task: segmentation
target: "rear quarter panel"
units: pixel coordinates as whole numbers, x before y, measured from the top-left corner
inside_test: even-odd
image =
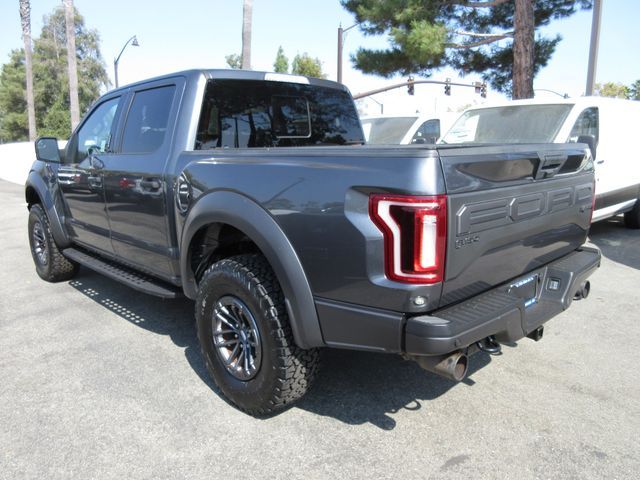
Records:
[[[195,199],[214,191],[227,190],[239,193],[259,205],[274,218],[294,247],[316,297],[400,311],[409,311],[413,308],[410,299],[419,292],[430,300],[423,310],[436,307],[440,296],[440,287],[411,286],[390,282],[384,275],[383,247],[382,234],[369,219],[369,193],[386,192],[428,195],[444,193],[444,184],[439,161],[435,149],[419,147],[383,148],[382,147],[311,147],[300,149],[259,149],[184,153],[179,161],[186,165],[183,173],[191,179]]]

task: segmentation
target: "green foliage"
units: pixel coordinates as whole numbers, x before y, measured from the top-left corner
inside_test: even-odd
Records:
[[[237,54],[231,54],[224,57],[226,61],[228,66],[232,69],[241,69],[242,63],[242,59],[241,55]]]
[[[11,51],[9,62],[3,66],[0,72],[0,143],[15,141],[23,141],[28,140],[28,130],[26,96],[26,87],[24,57],[24,52],[21,48]]]
[[[594,95],[605,97],[618,98],[624,99],[629,98],[629,88],[621,83],[607,82],[602,84],[596,83],[594,90]]]
[[[342,5],[355,16],[361,30],[370,35],[387,35],[389,48],[375,50],[360,48],[352,58],[355,67],[364,72],[389,77],[398,74],[405,76],[415,74],[429,77],[434,71],[449,65],[458,70],[462,76],[472,73],[478,74],[496,90],[510,94],[513,69],[513,38],[515,4],[513,0],[499,2],[491,7],[472,7],[477,2],[461,0],[341,0]],[[534,0],[535,27],[547,26],[552,20],[570,16],[580,8],[591,8],[592,0]],[[546,38],[538,34],[535,40],[535,56],[534,75],[547,64],[561,38]]]
[[[43,126],[39,132],[39,136],[51,136],[59,138],[66,138],[70,135],[60,135],[62,133],[71,131],[71,122],[69,108],[67,104],[63,103],[62,99],[58,98],[48,111],[44,115]]]
[[[632,100],[640,100],[640,79],[638,79],[628,87],[628,98]]]
[[[49,15],[44,17],[43,27],[40,37],[35,40],[33,53],[34,91],[37,129],[40,135],[48,135],[67,139],[71,134],[69,104],[68,75],[64,8],[60,6]],[[0,140],[7,142],[12,141],[26,140],[28,136],[25,93],[24,50],[12,50],[10,61],[2,66],[0,74]],[[100,90],[108,88],[109,82],[99,47],[100,40],[98,32],[87,28],[81,15],[76,11],[75,21],[76,31],[76,49],[79,86],[79,100],[81,113],[85,113],[93,102],[100,96]]]
[[[292,64],[292,74],[308,76],[308,77],[325,78],[327,77],[322,71],[321,61],[317,58],[311,58],[306,52],[301,55],[297,54],[294,58]]]
[[[279,46],[277,53],[276,58],[273,65],[274,69],[274,72],[281,73],[288,73],[289,63],[288,59],[285,55],[282,46]]]

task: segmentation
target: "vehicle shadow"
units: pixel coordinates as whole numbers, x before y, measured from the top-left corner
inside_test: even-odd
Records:
[[[589,236],[589,240],[601,249],[602,255],[613,261],[629,266],[636,269],[640,269],[640,230],[627,229],[621,216],[607,220],[594,223],[590,229]]]
[[[322,354],[322,368],[315,384],[307,396],[294,406],[319,415],[331,417],[348,424],[361,424],[370,423],[384,430],[392,430],[397,423],[390,415],[402,410],[421,410],[425,403],[442,395],[458,384],[423,370],[414,362],[407,361],[396,355],[329,349],[323,349]],[[68,283],[71,287],[130,323],[159,335],[167,335],[176,346],[184,349],[185,357],[193,370],[208,387],[228,403],[210,377],[201,356],[194,323],[193,302],[187,299],[164,300],[141,293],[82,267],[76,278]],[[480,352],[470,359],[469,376],[491,362],[490,356]],[[468,376],[463,383],[469,386],[475,383]]]
[[[348,424],[357,425],[369,423],[384,430],[393,430],[397,423],[391,415],[403,410],[417,411],[428,407],[428,402],[443,395],[453,388],[464,388],[475,384],[471,377],[474,373],[491,362],[491,357],[487,354],[480,352],[470,358],[469,373],[462,385],[421,369],[415,362],[406,360],[397,355],[351,351],[347,350],[324,349],[321,369],[315,384],[310,393],[295,406],[320,415],[334,418]]]
[[[201,358],[199,346],[195,329],[194,314],[194,303],[186,298],[167,300],[140,293],[126,286],[83,267],[82,266],[77,276],[72,280],[68,282],[70,286],[89,298],[117,315],[121,318],[139,327],[154,333],[168,336],[176,346],[183,348],[186,359],[195,372],[210,388],[218,393],[217,388],[209,376],[205,365]]]

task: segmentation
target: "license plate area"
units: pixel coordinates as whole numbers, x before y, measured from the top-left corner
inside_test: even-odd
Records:
[[[539,274],[534,274],[520,279],[513,283],[508,288],[507,293],[513,296],[524,300],[525,304],[525,308],[530,306],[536,303],[539,281]]]

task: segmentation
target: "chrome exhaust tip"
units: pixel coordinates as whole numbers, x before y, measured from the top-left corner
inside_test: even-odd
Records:
[[[590,292],[590,281],[586,281],[581,283],[580,287],[579,288],[574,295],[573,300],[578,300],[585,299],[589,296]]]
[[[458,351],[451,354],[442,356],[416,356],[412,358],[418,363],[421,368],[449,379],[458,382],[464,379],[468,373],[469,360],[468,356],[462,351]]]

